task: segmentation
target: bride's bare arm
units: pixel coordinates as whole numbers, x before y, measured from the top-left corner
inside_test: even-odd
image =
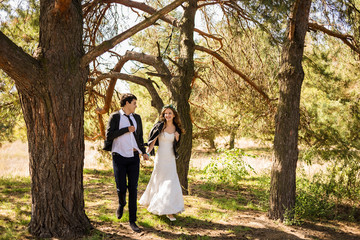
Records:
[[[154,147],[156,141],[158,137],[156,137],[149,146],[148,150],[147,148],[147,153],[150,154],[150,153]]]
[[[175,134],[175,139],[178,143],[179,140],[179,137],[180,135],[176,130],[174,136]]]

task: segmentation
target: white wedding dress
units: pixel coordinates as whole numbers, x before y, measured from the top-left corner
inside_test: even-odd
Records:
[[[165,131],[159,134],[159,146],[155,158],[153,171],[146,189],[139,202],[141,205],[146,206],[148,211],[156,215],[175,214],[184,211],[184,204],[182,192],[176,168],[175,156],[173,150],[174,133],[170,134]]]

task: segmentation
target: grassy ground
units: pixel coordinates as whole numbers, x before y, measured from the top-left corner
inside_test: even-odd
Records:
[[[270,220],[265,216],[268,209],[269,184],[270,180],[268,172],[264,171],[244,178],[237,186],[206,181],[201,170],[204,161],[208,161],[214,153],[196,153],[193,157],[189,176],[190,194],[184,197],[186,211],[177,216],[177,221],[171,223],[166,217],[150,214],[145,208],[138,206],[138,223],[143,230],[142,233],[133,233],[128,224],[127,208],[121,220],[116,219],[115,214],[117,199],[112,169],[103,165],[101,170],[89,169],[84,169],[85,210],[94,228],[88,236],[81,238],[90,240],[101,239],[338,239],[360,239],[360,224],[355,222],[328,220],[303,221],[300,226],[291,226]],[[30,182],[29,177],[12,176],[8,177],[2,176],[0,180],[0,239],[34,239],[27,231],[27,226],[30,220],[31,211]],[[152,170],[151,162],[142,166],[139,183],[139,198],[144,191]],[[254,165],[263,163],[265,158],[254,159]],[[258,169],[263,169],[260,165]]]

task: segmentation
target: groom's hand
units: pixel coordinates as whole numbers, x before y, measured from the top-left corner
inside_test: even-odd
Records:
[[[129,132],[135,132],[135,127],[133,126],[129,126],[128,128]]]

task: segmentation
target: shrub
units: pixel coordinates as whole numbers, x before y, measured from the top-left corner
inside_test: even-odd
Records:
[[[242,179],[249,174],[249,170],[255,172],[253,168],[248,164],[244,161],[243,157],[245,156],[252,157],[256,157],[248,154],[245,154],[242,150],[238,149],[233,149],[229,150],[217,150],[221,153],[217,158],[212,158],[210,163],[203,170],[207,180],[208,181],[220,183],[229,183],[235,185]]]

